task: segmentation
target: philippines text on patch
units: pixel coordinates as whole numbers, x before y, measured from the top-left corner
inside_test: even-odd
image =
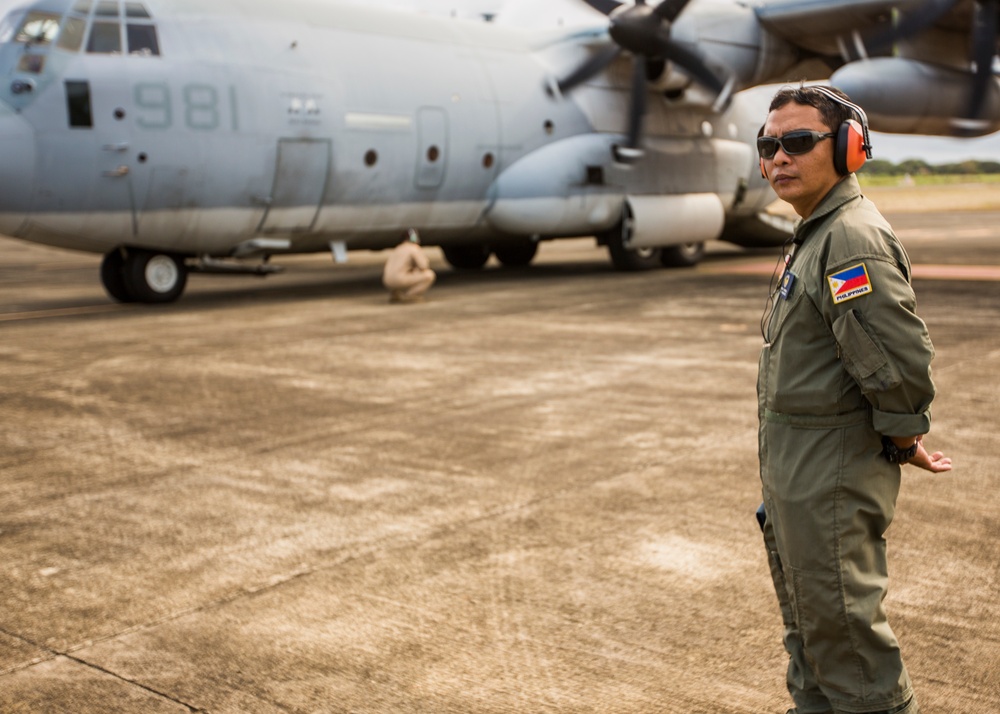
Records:
[[[834,304],[838,304],[872,292],[873,288],[865,264],[861,263],[828,276],[829,283]]]

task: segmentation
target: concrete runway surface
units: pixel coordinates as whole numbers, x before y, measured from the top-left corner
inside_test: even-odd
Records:
[[[760,315],[776,253],[715,249],[698,269],[620,275],[590,240],[545,244],[530,270],[455,274],[428,248],[441,277],[424,305],[390,305],[378,281],[384,255],[356,254],[340,268],[324,256],[291,258],[287,274],[266,279],[193,276],[182,301],[164,308],[110,303],[98,282],[98,258],[1,239],[0,252],[0,712],[362,712],[783,713],[787,705],[780,621],[753,512],[759,502],[754,391]],[[1000,712],[1000,502],[996,467],[1000,443],[1000,212],[889,215],[914,260],[919,306],[937,348],[935,422],[927,443],[955,457],[956,471],[944,477],[908,470],[889,542],[892,586],[886,603],[925,714]]]

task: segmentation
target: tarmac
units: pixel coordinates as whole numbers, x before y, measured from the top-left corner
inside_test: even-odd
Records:
[[[157,307],[115,304],[102,293],[97,257],[0,240],[0,713],[348,712],[782,714],[787,707],[780,620],[754,515],[758,502],[755,381],[761,313],[778,253],[716,246],[697,269],[618,274],[589,239],[546,243],[530,269],[455,273],[429,248],[439,279],[425,304],[391,306],[378,278],[386,254],[354,254],[343,267],[322,256],[289,258],[286,273],[265,279],[194,275],[179,303]],[[954,472],[936,476],[907,468],[889,543],[891,583],[886,605],[925,714],[1000,712],[1000,504],[996,467],[1000,444],[1000,210],[888,215],[913,258],[919,307],[936,346],[934,425],[926,443],[955,458]]]

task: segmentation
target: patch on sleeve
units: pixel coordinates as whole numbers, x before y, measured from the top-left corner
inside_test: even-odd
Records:
[[[829,276],[828,279],[834,304],[839,304],[873,292],[873,288],[865,264],[860,262],[859,264]]]

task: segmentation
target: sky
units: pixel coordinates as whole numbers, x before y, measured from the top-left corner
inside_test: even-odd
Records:
[[[890,134],[872,132],[873,158],[886,160],[896,163],[910,159],[921,159],[932,165],[955,163],[970,159],[985,161],[1000,161],[1000,133],[971,139]]]

